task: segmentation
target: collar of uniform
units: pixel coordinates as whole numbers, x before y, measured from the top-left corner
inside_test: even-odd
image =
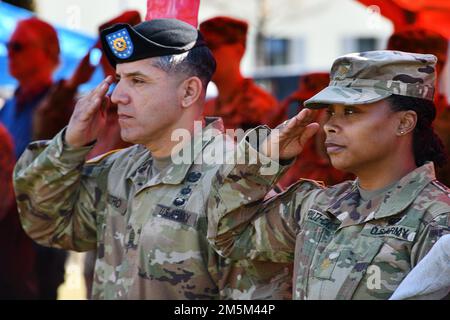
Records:
[[[399,180],[386,194],[378,209],[375,209],[373,214],[371,214],[366,218],[364,222],[374,219],[378,219],[394,215],[400,212],[410,205],[417,196],[425,187],[429,183],[435,179],[435,174],[433,162],[428,162],[422,166],[417,168]],[[347,192],[343,194],[340,198],[327,208],[327,211],[332,214],[338,219],[346,225],[349,225],[348,221],[349,209],[358,206],[358,202],[361,200],[357,186],[357,180],[355,180],[352,185],[351,189]]]
[[[181,183],[184,179],[191,166],[194,161],[199,155],[205,147],[215,136],[214,134],[204,134],[209,130],[214,130],[219,131],[222,133],[224,132],[224,128],[223,123],[221,118],[213,117],[205,117],[205,125],[202,130],[201,137],[194,136],[191,142],[193,152],[189,163],[175,164],[169,166],[160,172],[160,177],[162,177],[161,181],[165,184],[177,184]]]
[[[387,194],[379,209],[374,216],[377,219],[394,215],[402,211],[411,204],[421,191],[432,181],[436,179],[434,166],[433,162],[427,162],[402,178]]]

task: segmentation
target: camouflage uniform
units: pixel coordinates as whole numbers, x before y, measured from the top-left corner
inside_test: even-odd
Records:
[[[385,193],[367,201],[362,201],[356,182],[347,182],[325,189],[314,181],[302,180],[277,197],[263,204],[258,214],[257,205],[244,216],[240,210],[222,217],[215,243],[222,253],[236,259],[250,258],[260,260],[283,262],[292,261],[295,255],[294,272],[294,299],[387,299],[413,267],[422,259],[439,237],[446,233],[450,233],[450,190],[435,180],[434,172],[432,163],[428,163],[407,175]],[[241,229],[246,222],[250,224],[237,239],[233,239],[234,225]]]
[[[436,180],[433,163],[429,162],[409,173],[392,185],[369,197],[362,196],[357,180],[346,182],[327,188],[312,180],[301,180],[283,193],[262,203],[258,203],[221,215],[209,218],[208,238],[221,255],[236,259],[248,258],[258,260],[284,262],[294,260],[294,299],[388,299],[412,268],[421,260],[440,237],[450,233],[450,190]],[[332,68],[330,86],[306,102],[307,106],[315,107],[328,103],[363,104],[367,101],[378,101],[394,93],[432,99],[433,91],[435,57],[430,55],[418,55],[399,52],[378,51],[344,56],[336,60]]]
[[[238,299],[283,297],[290,290],[289,286],[275,287],[288,283],[287,279],[273,284],[264,276],[284,273],[283,266],[256,274],[252,264],[244,260],[231,264],[230,260],[219,257],[208,244],[206,237],[207,226],[206,211],[228,211],[247,203],[247,194],[259,189],[263,195],[278,174],[259,177],[260,164],[250,165],[219,165],[197,160],[214,157],[214,148],[221,147],[225,137],[221,120],[211,122],[203,131],[203,139],[194,140],[192,161],[188,164],[172,164],[155,175],[151,155],[145,147],[138,145],[102,156],[84,164],[84,158],[93,147],[71,148],[63,143],[64,130],[49,142],[36,142],[31,144],[16,166],[14,176],[15,191],[23,225],[27,233],[41,244],[79,251],[85,251],[97,248],[93,294],[93,299],[210,299],[227,298]],[[237,150],[244,150],[244,157],[248,153],[249,145],[244,139]],[[234,147],[234,143],[228,138],[228,147]],[[278,267],[272,263],[271,268]]]

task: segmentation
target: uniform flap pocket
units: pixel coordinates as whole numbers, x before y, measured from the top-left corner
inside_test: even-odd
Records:
[[[197,225],[198,214],[183,209],[170,207],[158,204],[153,214],[154,216],[166,219],[184,224],[193,227]]]
[[[353,275],[353,279],[359,278],[363,275],[370,264],[379,251],[383,243],[382,238],[371,237],[360,237],[359,239],[355,239],[346,245],[337,246],[332,250],[325,251],[321,256],[317,267],[314,272],[314,276],[321,279],[332,279],[334,274],[338,274],[342,276],[346,274]]]
[[[360,285],[362,280],[368,269],[379,252],[384,242],[382,238],[372,237],[359,237],[353,249],[350,253],[352,262],[345,267],[338,264],[336,268],[341,268],[340,272],[341,276],[346,275],[337,295],[337,299],[344,300],[351,300],[356,290]]]

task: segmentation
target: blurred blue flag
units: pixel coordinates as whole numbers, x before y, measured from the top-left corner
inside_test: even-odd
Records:
[[[54,26],[57,31],[61,49],[61,62],[59,67],[54,76],[54,79],[57,80],[70,77],[78,64],[95,43],[97,39],[93,37],[61,27]],[[15,28],[16,24],[20,20],[34,15],[34,13],[29,11],[6,3],[0,2],[0,86],[17,86],[17,81],[9,75],[7,65],[7,53],[6,44]],[[82,86],[80,89],[82,91],[91,89],[97,84],[101,82],[103,78],[103,71],[98,66],[90,81]]]

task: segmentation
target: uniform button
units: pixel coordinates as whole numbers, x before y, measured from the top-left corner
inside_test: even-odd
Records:
[[[200,178],[201,177],[201,173],[199,172],[192,172],[188,174],[187,180],[190,182],[197,182]]]
[[[192,188],[186,187],[182,189],[181,192],[182,195],[186,195],[190,193],[191,193],[192,190],[190,189]]]
[[[181,198],[176,198],[173,202],[174,205],[176,206],[180,206],[184,204],[185,203],[185,199]]]

